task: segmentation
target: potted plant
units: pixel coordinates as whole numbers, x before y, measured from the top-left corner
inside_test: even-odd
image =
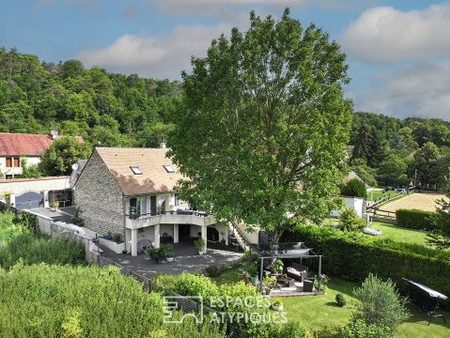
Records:
[[[150,247],[146,249],[146,252],[155,262],[160,263],[166,258],[164,252],[165,251],[161,248],[156,248]]]
[[[321,275],[316,276],[314,282],[314,287],[315,287],[317,291],[325,293],[326,291],[328,282],[328,278],[325,274],[321,274]]]
[[[284,264],[280,259],[276,259],[274,263],[273,262],[273,267],[276,273],[280,273],[280,275],[283,271]]]
[[[59,203],[58,201],[54,201],[50,203],[51,210],[53,211],[57,211],[59,207]]]
[[[266,289],[265,288],[266,294],[267,295],[269,295],[272,288],[276,286],[277,284],[277,280],[276,276],[268,276],[264,278],[264,282]]]
[[[278,311],[283,311],[283,305],[282,301],[277,299],[274,303],[273,302],[271,306],[273,310]]]
[[[200,255],[203,255],[205,253],[206,243],[204,239],[200,237],[200,238],[195,241],[194,243]]]
[[[167,244],[166,244],[162,246],[164,251],[164,253],[166,257],[167,262],[173,262],[174,260],[174,249],[173,245]]]

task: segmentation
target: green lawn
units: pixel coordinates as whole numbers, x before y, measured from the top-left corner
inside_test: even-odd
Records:
[[[300,322],[306,327],[314,331],[321,331],[336,332],[350,320],[352,313],[356,308],[359,301],[352,296],[352,290],[359,285],[334,278],[333,278],[329,282],[326,295],[291,297],[275,298],[272,300],[279,299],[284,303],[284,310],[288,319]],[[428,326],[427,317],[412,305],[409,306],[412,317],[400,325],[398,331],[398,338],[435,338],[450,337],[450,324],[444,325],[441,319],[435,319],[431,325]],[[233,283],[242,280],[242,275],[235,269],[230,269],[214,279],[218,284],[229,283]],[[335,299],[337,293],[342,293],[347,301],[347,305],[342,308],[336,306]],[[450,321],[450,313],[446,313],[447,320]]]
[[[352,296],[352,289],[358,285],[337,279],[331,279],[329,283],[329,287],[326,295],[294,297],[285,297],[281,299],[284,304],[284,309],[289,320],[296,320],[313,330],[322,330],[325,328],[336,329],[344,325],[348,322],[359,301]],[[428,325],[426,316],[412,305],[409,306],[412,316],[408,321],[400,325],[398,331],[398,337],[417,338],[438,338],[450,336],[450,324],[444,325],[442,319],[435,319],[431,325]],[[342,293],[345,297],[347,301],[347,305],[342,308],[335,306],[335,297],[337,293]],[[447,320],[450,319],[450,313],[446,313]]]
[[[377,201],[386,196],[393,197],[400,194],[399,193],[399,192],[392,190],[384,191],[386,190],[377,190],[373,191],[368,191],[367,194],[367,199],[370,201]]]
[[[374,237],[375,238],[387,238],[398,242],[402,242],[415,244],[426,245],[426,233],[422,231],[415,230],[398,227],[397,226],[384,223],[377,222],[373,222],[370,226],[383,232],[383,235]]]

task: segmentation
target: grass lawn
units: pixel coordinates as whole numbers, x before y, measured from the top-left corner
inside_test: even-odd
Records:
[[[331,278],[328,285],[327,295],[273,298],[273,300],[279,299],[283,302],[286,315],[289,320],[301,322],[306,327],[314,331],[328,331],[335,332],[349,321],[353,312],[357,306],[359,301],[353,297],[352,290],[359,285],[339,279]],[[442,319],[438,318],[433,320],[432,324],[428,326],[427,317],[412,305],[409,305],[412,317],[400,325],[398,331],[398,337],[415,338],[435,338],[450,337],[450,324],[444,325]],[[242,275],[235,269],[230,269],[214,279],[218,284],[229,283],[233,283],[242,280]],[[341,308],[335,305],[335,298],[337,293],[342,293],[347,301],[347,305]],[[450,320],[450,313],[445,314],[448,323]]]
[[[393,240],[393,241],[409,243],[422,245],[426,245],[426,233],[422,231],[415,230],[403,228],[388,224],[379,222],[371,222],[371,227],[381,231],[384,233],[380,236],[374,236],[374,238],[387,238]]]
[[[377,201],[386,196],[393,197],[400,194],[399,193],[399,192],[392,190],[384,191],[386,190],[373,190],[367,192],[367,199],[370,201]]]
[[[356,309],[358,302],[352,295],[352,289],[358,285],[337,279],[330,279],[327,295],[294,297],[288,297],[280,298],[284,304],[284,308],[288,319],[298,321],[313,330],[322,330],[325,328],[338,328],[346,324],[349,320],[353,311]],[[401,324],[398,330],[398,337],[419,338],[435,338],[450,337],[450,324],[444,325],[442,319],[438,318],[433,320],[432,324],[428,325],[427,318],[424,314],[420,312],[411,304],[410,309],[412,316],[408,321]],[[337,293],[342,293],[347,301],[347,305],[342,308],[335,306],[335,297]],[[450,313],[446,313],[447,322],[450,318]]]

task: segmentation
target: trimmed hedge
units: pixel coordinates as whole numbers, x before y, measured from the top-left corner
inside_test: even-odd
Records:
[[[401,290],[406,286],[402,278],[410,279],[424,284],[445,294],[450,294],[450,284],[448,278],[450,274],[450,262],[447,254],[441,256],[436,254],[434,258],[426,254],[430,249],[423,247],[423,251],[414,252],[416,247],[404,245],[388,240],[374,240],[362,234],[351,234],[329,228],[310,226],[300,226],[294,233],[286,232],[280,241],[295,241],[304,242],[316,252],[323,255],[322,267],[324,273],[352,281],[363,281],[369,273],[373,273],[384,279],[391,278]]]
[[[402,227],[423,230],[436,230],[436,225],[433,219],[437,214],[434,212],[420,210],[414,209],[400,209],[396,211],[397,225]]]

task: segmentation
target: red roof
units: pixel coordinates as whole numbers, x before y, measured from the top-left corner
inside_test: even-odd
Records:
[[[46,135],[36,134],[5,133],[0,133],[0,156],[41,156],[48,148],[52,144],[53,140],[50,136]]]

